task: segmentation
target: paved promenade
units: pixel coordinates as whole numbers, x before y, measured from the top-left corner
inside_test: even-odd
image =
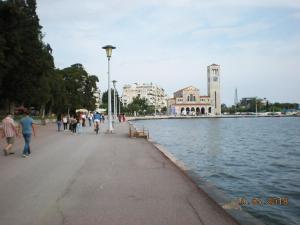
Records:
[[[90,129],[79,135],[74,135],[69,132],[57,132],[55,125],[37,126],[37,137],[32,138],[32,156],[25,158],[21,158],[21,150],[24,141],[20,138],[15,146],[16,154],[5,157],[1,151],[0,158],[0,225],[94,225],[98,224],[109,225],[225,225],[233,225],[238,224],[199,189],[175,166],[156,149],[144,139],[128,138],[128,123],[117,124],[115,134],[105,134],[106,125],[100,129],[101,133],[97,135]],[[1,150],[5,140],[1,139]]]

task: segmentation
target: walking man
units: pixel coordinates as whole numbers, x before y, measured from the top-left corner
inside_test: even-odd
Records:
[[[7,144],[5,148],[3,149],[5,157],[6,156],[10,154],[14,154],[14,151],[11,151],[13,145],[15,140],[15,137],[18,135],[17,130],[15,126],[15,124],[11,114],[9,113],[7,113],[7,116],[2,120],[3,130],[3,137],[6,137]]]
[[[22,127],[22,132],[24,139],[25,143],[23,153],[23,157],[27,157],[30,153],[31,155],[30,147],[30,143],[32,132],[35,137],[35,130],[33,124],[33,120],[30,116],[29,118],[29,112],[26,111],[25,113],[25,117],[22,118],[20,122],[20,123]]]

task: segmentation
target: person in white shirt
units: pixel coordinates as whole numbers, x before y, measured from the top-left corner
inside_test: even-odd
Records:
[[[63,120],[64,131],[67,130],[68,119],[66,115],[64,115],[62,120]]]

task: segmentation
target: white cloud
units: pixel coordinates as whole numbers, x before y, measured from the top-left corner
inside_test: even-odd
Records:
[[[299,20],[300,18],[300,11],[299,11],[295,13],[293,13],[292,16],[291,14],[292,18]]]
[[[205,38],[210,37],[215,37],[224,36],[232,38],[237,38],[246,37],[250,35],[252,35],[269,28],[272,26],[269,24],[258,22],[259,23],[255,23],[243,25],[234,26],[214,27],[209,27],[201,28],[196,31],[192,32],[195,37]]]

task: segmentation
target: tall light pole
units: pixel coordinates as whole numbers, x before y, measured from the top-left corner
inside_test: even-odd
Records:
[[[255,98],[256,110],[256,116],[258,116],[257,103],[257,98]]]
[[[119,114],[121,114],[121,103],[120,105],[121,100],[118,94],[119,106]]]
[[[102,48],[106,50],[106,52],[108,60],[108,128],[107,132],[110,133],[114,132],[113,131],[112,123],[111,112],[111,89],[110,72],[110,60],[112,53],[112,49],[113,49],[117,48],[111,45],[107,45],[103,47]]]
[[[114,80],[112,81],[114,88],[114,121],[116,121],[117,115],[117,108],[116,105],[117,107],[116,101],[117,97],[116,99],[116,82],[118,81]]]

